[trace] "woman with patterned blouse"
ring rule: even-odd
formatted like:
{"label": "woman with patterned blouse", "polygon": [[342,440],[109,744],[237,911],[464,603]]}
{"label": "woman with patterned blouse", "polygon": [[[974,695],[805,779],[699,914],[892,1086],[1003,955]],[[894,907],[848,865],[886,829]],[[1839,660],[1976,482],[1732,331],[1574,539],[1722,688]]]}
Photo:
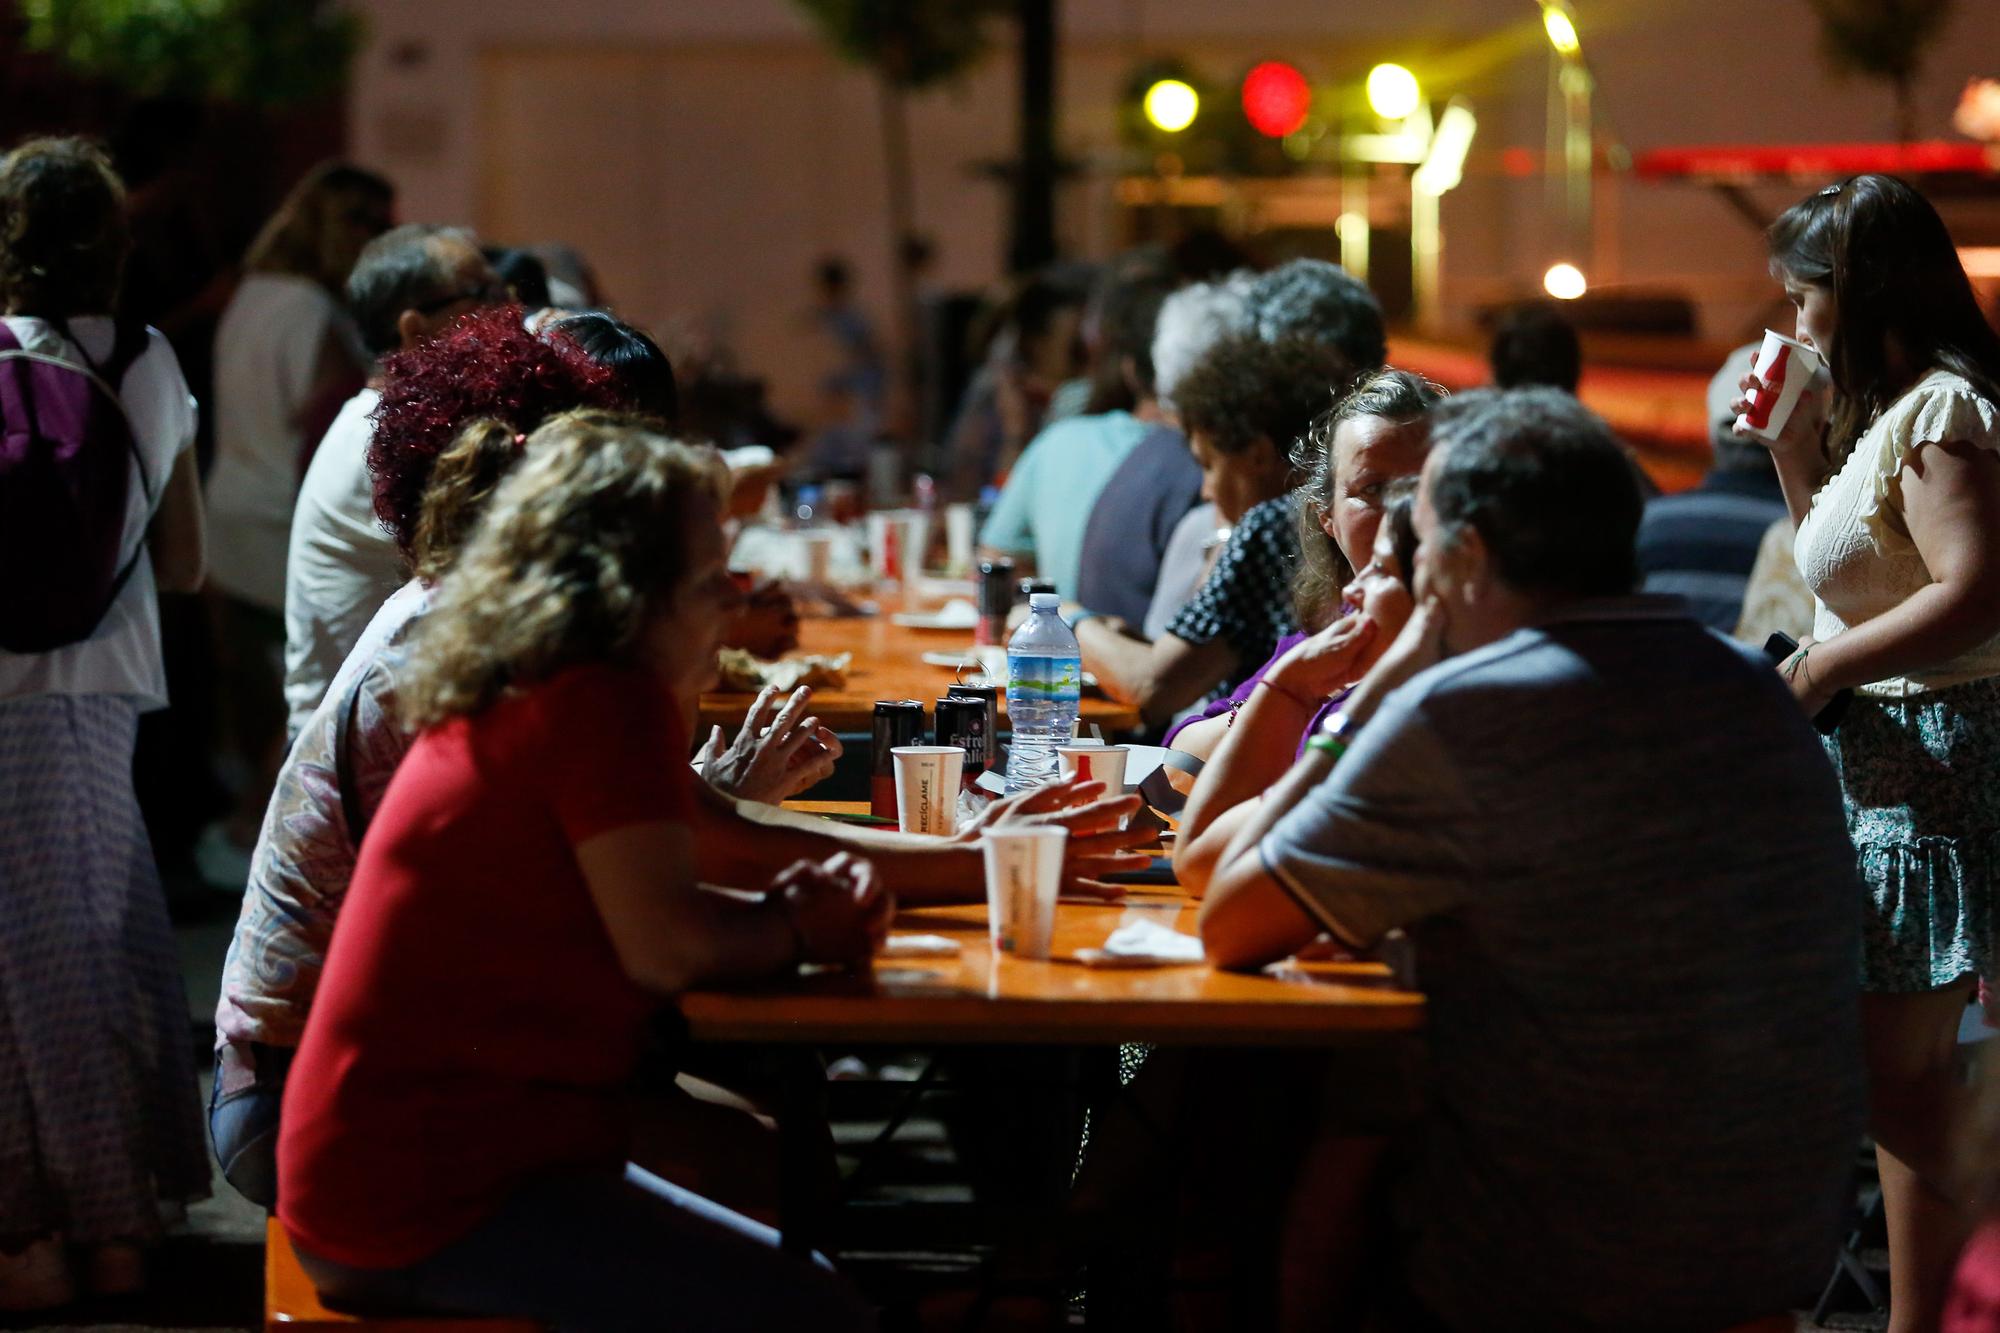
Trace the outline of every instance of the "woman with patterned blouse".
{"label": "woman with patterned blouse", "polygon": [[[1976,982],[2000,962],[1994,854],[2000,839],[2000,507],[2000,339],[1984,319],[1946,228],[1932,206],[1901,180],[1868,174],[1828,187],[1785,213],[1769,232],[1772,271],[1797,309],[1797,337],[1819,351],[1832,375],[1831,413],[1810,393],[1771,447],[1797,534],[1794,555],[1816,602],[1814,631],[1781,667],[1804,709],[1818,717],[1841,691],[1856,695],[1826,745],[1840,779],[1867,899],[1863,904],[1863,1040],[1891,1256],[1891,1333],[1936,1328],[1949,1273],[1967,1222],[1947,1183],[1946,1137],[1964,1099],[1955,1070],[1956,1034]],[[1747,392],[1766,388],[1753,374],[1742,383]]]}

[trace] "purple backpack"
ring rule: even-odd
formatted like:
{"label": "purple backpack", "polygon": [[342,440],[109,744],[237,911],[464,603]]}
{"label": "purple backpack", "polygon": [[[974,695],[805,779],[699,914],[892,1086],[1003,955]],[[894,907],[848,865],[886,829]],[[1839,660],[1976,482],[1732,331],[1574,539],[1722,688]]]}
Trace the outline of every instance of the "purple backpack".
{"label": "purple backpack", "polygon": [[107,613],[145,549],[143,537],[129,559],[121,561],[133,465],[137,465],[149,512],[159,490],[147,484],[144,465],[117,390],[127,370],[149,344],[145,327],[120,328],[110,359],[100,367],[85,356],[87,369],[24,348],[0,320],[0,569],[9,573],[0,583],[0,649],[21,654],[45,652],[89,638]]}

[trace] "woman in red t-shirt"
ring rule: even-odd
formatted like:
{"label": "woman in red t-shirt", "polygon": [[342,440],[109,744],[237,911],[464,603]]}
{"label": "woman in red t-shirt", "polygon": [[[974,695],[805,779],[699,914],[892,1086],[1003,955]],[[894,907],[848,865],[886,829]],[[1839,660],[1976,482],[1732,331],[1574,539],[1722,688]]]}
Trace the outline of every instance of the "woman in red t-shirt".
{"label": "woman in red t-shirt", "polygon": [[281,1215],[313,1280],[335,1301],[427,1311],[526,1316],[572,1329],[862,1327],[869,1321],[857,1298],[828,1273],[779,1253],[772,1231],[628,1165],[623,1094],[658,999],[703,981],[777,974],[803,962],[863,961],[884,936],[892,904],[867,863],[844,856],[790,867],[755,901],[701,890],[692,878],[687,728],[700,690],[712,683],[719,629],[736,602],[718,521],[721,476],[702,455],[648,430],[593,417],[557,419],[539,430],[414,635],[402,703],[421,734],[391,782],[365,841],[285,1097],[279,1153]]}

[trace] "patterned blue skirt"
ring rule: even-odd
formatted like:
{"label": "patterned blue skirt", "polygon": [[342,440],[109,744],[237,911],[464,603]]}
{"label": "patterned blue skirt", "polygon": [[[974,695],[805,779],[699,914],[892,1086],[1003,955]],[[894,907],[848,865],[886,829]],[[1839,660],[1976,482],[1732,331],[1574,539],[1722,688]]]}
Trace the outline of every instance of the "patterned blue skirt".
{"label": "patterned blue skirt", "polygon": [[2000,846],[2000,679],[1991,678],[1898,699],[1857,697],[1827,749],[1841,780],[1847,820],[1868,897],[1864,917],[1863,990],[1906,994],[1943,987],[1974,974],[1993,979],[2000,954],[1995,915]]}
{"label": "patterned blue skirt", "polygon": [[59,1231],[70,1244],[151,1240],[183,1203],[208,1196],[210,1175],[193,1063],[190,1017],[160,882],[132,787],[131,768],[138,713],[132,700],[115,696],[42,695],[0,701],[0,1248]]}

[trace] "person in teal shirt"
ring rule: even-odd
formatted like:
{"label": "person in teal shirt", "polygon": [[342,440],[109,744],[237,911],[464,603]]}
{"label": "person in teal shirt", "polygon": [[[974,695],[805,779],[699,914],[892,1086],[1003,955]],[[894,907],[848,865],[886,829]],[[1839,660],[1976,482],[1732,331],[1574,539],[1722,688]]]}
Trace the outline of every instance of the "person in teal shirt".
{"label": "person in teal shirt", "polygon": [[1085,530],[1099,494],[1122,462],[1163,417],[1155,396],[1151,347],[1158,311],[1170,288],[1155,277],[1145,277],[1118,284],[1105,295],[1101,316],[1105,355],[1114,357],[1133,404],[1130,410],[1100,408],[1050,424],[1031,441],[1007,477],[1001,494],[978,539],[990,554],[1009,556],[1055,586],[1063,598],[1075,598]]}

